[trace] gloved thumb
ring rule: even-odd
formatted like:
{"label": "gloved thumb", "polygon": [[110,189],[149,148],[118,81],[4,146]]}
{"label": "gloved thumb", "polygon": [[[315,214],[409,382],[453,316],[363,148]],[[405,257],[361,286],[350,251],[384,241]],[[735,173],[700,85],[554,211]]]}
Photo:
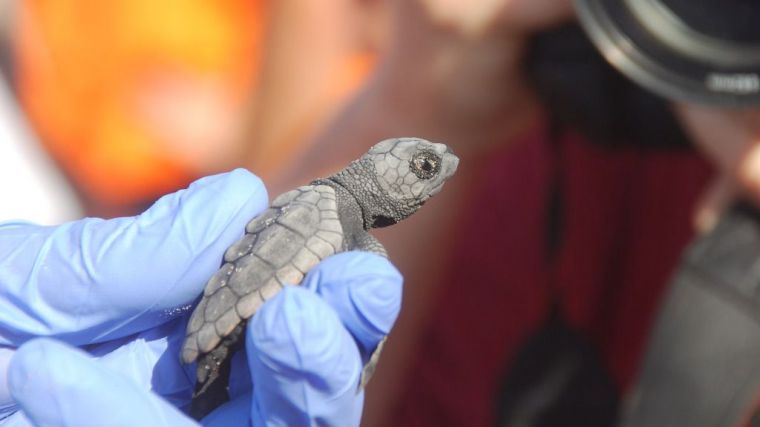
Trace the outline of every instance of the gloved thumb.
{"label": "gloved thumb", "polygon": [[145,389],[118,373],[104,366],[81,350],[51,339],[41,338],[27,342],[18,349],[9,366],[8,379],[10,392],[19,405],[24,414],[35,426],[198,426],[195,422],[158,396]]}

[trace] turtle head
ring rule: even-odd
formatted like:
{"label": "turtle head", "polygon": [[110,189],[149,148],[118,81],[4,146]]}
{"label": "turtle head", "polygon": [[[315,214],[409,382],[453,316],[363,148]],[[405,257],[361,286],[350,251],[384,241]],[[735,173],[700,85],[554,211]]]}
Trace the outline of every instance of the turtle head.
{"label": "turtle head", "polygon": [[370,226],[379,227],[390,225],[411,215],[431,197],[439,192],[445,183],[456,171],[459,160],[446,145],[427,141],[419,138],[395,138],[382,141],[373,146],[359,161],[372,168],[372,173],[381,193],[380,197],[373,197],[373,205],[370,210],[371,217]]}

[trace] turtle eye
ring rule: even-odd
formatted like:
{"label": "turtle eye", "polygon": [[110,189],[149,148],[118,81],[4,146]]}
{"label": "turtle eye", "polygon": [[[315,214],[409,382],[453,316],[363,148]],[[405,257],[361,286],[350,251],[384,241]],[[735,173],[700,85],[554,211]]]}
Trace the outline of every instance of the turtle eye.
{"label": "turtle eye", "polygon": [[420,151],[414,155],[410,161],[410,166],[413,173],[420,179],[429,179],[436,175],[440,171],[441,158],[435,153],[431,151]]}

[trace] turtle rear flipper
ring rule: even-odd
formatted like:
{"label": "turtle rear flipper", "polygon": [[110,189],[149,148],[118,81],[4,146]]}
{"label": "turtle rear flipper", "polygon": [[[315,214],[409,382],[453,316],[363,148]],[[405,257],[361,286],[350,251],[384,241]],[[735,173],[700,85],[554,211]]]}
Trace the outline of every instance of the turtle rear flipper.
{"label": "turtle rear flipper", "polygon": [[[245,329],[245,324],[240,324],[225,340],[226,342],[216,348],[209,353],[202,355],[198,360],[197,379],[189,411],[190,416],[199,421],[215,409],[229,400],[229,378],[231,371],[231,354],[239,350],[243,341],[239,339]],[[201,368],[207,366],[209,368]]]}

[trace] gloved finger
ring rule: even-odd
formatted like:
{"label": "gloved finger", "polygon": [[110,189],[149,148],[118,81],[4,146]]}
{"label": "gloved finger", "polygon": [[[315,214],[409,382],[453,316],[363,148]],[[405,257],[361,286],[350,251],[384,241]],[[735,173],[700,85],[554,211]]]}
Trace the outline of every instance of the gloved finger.
{"label": "gloved finger", "polygon": [[186,189],[163,197],[144,213],[135,217],[106,220],[90,218],[51,228],[19,223],[0,224],[0,282],[3,286],[0,302],[0,345],[19,345],[34,336],[53,336],[77,345],[114,339],[147,329],[185,312],[203,288],[206,281],[218,268],[225,249],[243,234],[245,224],[267,206],[267,194],[260,180],[249,172],[240,169],[232,172],[200,179]]}
{"label": "gloved finger", "polygon": [[89,346],[86,349],[89,354],[97,359],[101,365],[116,371],[136,384],[152,391],[175,406],[180,407],[187,405],[190,401],[195,380],[195,365],[182,364],[178,356],[185,334],[187,318],[181,317],[154,328],[129,337]]}
{"label": "gloved finger", "polygon": [[357,390],[362,365],[356,344],[332,308],[313,292],[299,287],[287,287],[260,309],[250,322],[246,336],[246,347],[253,385],[253,398],[251,417],[254,425],[358,425],[361,415],[363,400],[363,392]]}
{"label": "gloved finger", "polygon": [[345,326],[356,340],[365,363],[382,338],[389,333],[400,311],[403,279],[399,271],[392,265],[388,259],[371,253],[354,251],[337,254],[326,259],[309,272],[302,285],[319,294],[335,311]]}
{"label": "gloved finger", "polygon": [[15,352],[15,348],[0,347],[0,424],[2,424],[2,420],[10,414],[17,410],[17,407],[8,389],[6,380],[8,367],[11,359]]}
{"label": "gloved finger", "polygon": [[[155,328],[129,337],[89,346],[85,349],[89,355],[97,360],[100,365],[111,369],[139,386],[160,396],[176,407],[182,407],[189,404],[195,377],[194,365],[183,365],[177,356],[184,336],[186,318],[182,317]],[[10,394],[7,381],[8,365],[15,350],[0,348],[0,419],[18,409]]]}
{"label": "gloved finger", "polygon": [[[335,310],[344,325],[354,337],[359,348],[363,363],[367,363],[378,342],[389,332],[399,312],[403,279],[400,274],[387,259],[370,253],[357,251],[334,255],[315,267],[304,282],[304,286],[321,294],[322,298]],[[232,366],[228,389],[231,399],[250,391],[252,387],[248,362],[242,351],[233,355]]]}
{"label": "gloved finger", "polygon": [[57,341],[43,338],[33,340],[19,348],[11,362],[9,374],[10,390],[24,414],[34,425],[51,426],[133,426],[140,425],[163,426],[194,426],[195,422],[165,401],[144,388],[99,363],[82,351]]}

